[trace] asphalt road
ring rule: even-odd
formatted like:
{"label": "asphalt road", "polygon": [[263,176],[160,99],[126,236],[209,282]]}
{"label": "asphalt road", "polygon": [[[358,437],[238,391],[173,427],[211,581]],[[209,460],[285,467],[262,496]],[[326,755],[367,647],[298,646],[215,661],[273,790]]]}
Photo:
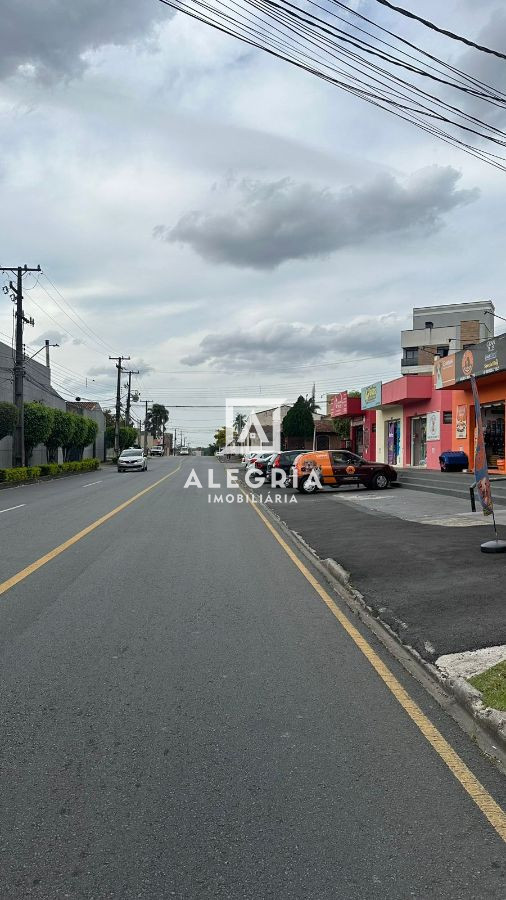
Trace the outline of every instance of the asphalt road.
{"label": "asphalt road", "polygon": [[[505,898],[506,854],[503,840],[279,543],[248,504],[211,502],[220,489],[182,488],[193,465],[204,481],[210,466],[222,481],[224,466],[204,460],[152,460],[148,474],[103,472],[48,484],[4,491],[0,496],[2,539],[0,619],[0,715],[1,719],[0,896],[8,898],[209,898],[299,900],[441,897],[450,900]],[[497,803],[505,802],[504,779],[454,724],[368,635],[367,640]],[[14,584],[13,576],[167,474],[163,481]]]}
{"label": "asphalt road", "polygon": [[[426,659],[433,661],[442,655],[506,644],[506,620],[504,609],[505,554],[487,555],[480,551],[480,543],[493,538],[492,522],[479,512],[470,513],[468,503],[462,498],[396,487],[382,492],[354,488],[326,489],[309,497],[296,493],[297,504],[272,505],[274,512],[312,548],[321,559],[333,558],[350,573],[353,585],[361,592],[375,613]],[[506,538],[505,511],[497,510],[498,533],[501,540]],[[462,527],[460,523],[471,519],[477,525]],[[258,493],[265,498],[270,491],[263,487]],[[280,494],[295,492],[280,490]]]}

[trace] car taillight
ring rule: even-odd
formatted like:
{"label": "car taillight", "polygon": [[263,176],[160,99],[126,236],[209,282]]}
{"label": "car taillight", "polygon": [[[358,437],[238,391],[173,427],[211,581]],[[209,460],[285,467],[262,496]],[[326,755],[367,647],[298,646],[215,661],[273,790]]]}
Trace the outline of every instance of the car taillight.
{"label": "car taillight", "polygon": [[279,467],[280,465],[280,455],[278,455],[275,459],[272,464],[272,467]]}

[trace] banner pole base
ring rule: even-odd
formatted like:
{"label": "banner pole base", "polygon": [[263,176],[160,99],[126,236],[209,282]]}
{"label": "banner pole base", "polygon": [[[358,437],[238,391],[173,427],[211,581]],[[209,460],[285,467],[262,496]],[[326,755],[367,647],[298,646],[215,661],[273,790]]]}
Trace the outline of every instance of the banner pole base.
{"label": "banner pole base", "polygon": [[497,538],[494,540],[488,541],[481,544],[481,552],[486,553],[499,553],[506,552],[506,541]]}

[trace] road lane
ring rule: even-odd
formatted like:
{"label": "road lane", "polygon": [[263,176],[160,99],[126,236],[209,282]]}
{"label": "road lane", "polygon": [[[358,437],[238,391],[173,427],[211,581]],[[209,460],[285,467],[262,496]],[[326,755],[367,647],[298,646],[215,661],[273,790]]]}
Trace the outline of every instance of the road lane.
{"label": "road lane", "polygon": [[118,473],[114,467],[106,466],[99,472],[101,479],[92,485],[88,483],[90,472],[51,481],[16,488],[0,493],[0,500],[7,496],[22,500],[25,507],[24,516],[12,522],[12,526],[2,534],[2,552],[0,556],[0,583],[74,535],[92,522],[180,465],[186,465],[186,461],[171,457],[150,460],[148,472]]}
{"label": "road lane", "polygon": [[8,507],[9,508],[0,509],[0,514],[23,508],[27,504],[17,504],[19,505]]}
{"label": "road lane", "polygon": [[[44,897],[313,898],[493,898],[504,897],[504,844],[261,522],[245,504],[209,504],[207,489],[183,489],[183,470],[124,511],[120,525],[113,519],[5,595],[0,604],[0,632],[4,639],[0,664],[3,761],[1,826],[4,895]],[[467,762],[499,801],[502,781],[472,746],[465,746]],[[23,620],[23,612],[35,594],[42,601],[37,615]],[[432,716],[442,720],[442,713],[412,685]],[[191,460],[199,472],[206,472],[206,460]]]}

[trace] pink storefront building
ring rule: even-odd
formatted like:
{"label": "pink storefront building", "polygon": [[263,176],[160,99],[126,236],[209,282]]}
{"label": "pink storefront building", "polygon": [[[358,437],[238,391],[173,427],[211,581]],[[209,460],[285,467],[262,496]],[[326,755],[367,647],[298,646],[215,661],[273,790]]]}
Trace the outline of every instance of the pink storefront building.
{"label": "pink storefront building", "polygon": [[350,439],[346,443],[349,449],[360,456],[368,460],[374,460],[376,451],[376,420],[375,409],[364,407],[361,396],[350,396],[346,390],[332,396],[330,403],[330,415],[334,418],[340,418],[349,419],[350,425]]}
{"label": "pink storefront building", "polygon": [[452,397],[450,391],[439,391],[435,389],[432,375],[407,374],[381,385],[381,405],[376,410],[376,458],[391,465],[423,467],[436,470],[440,467],[439,458],[441,452],[452,449]]}

